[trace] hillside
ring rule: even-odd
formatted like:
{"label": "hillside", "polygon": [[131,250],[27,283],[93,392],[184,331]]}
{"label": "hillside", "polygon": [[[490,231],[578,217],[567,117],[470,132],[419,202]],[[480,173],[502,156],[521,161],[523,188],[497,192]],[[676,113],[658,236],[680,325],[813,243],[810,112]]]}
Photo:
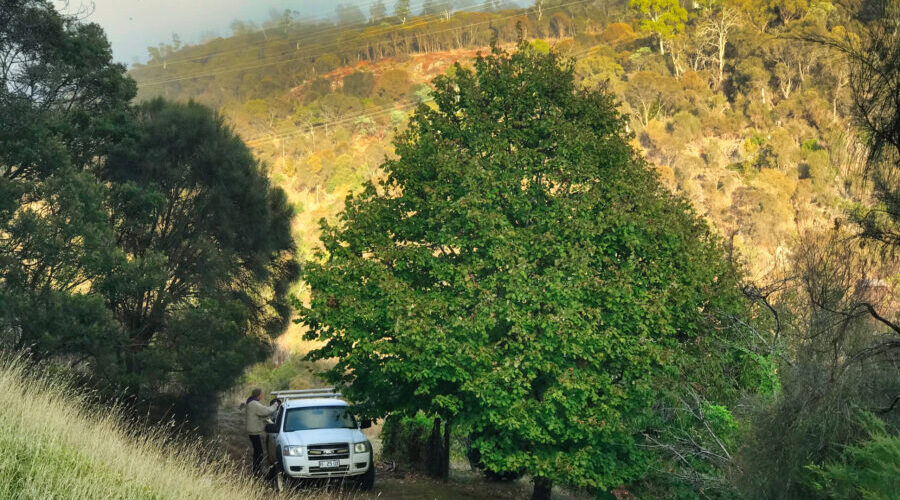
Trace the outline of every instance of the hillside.
{"label": "hillside", "polygon": [[115,407],[96,410],[87,404],[88,396],[71,393],[68,387],[49,378],[38,377],[22,363],[3,358],[0,365],[0,456],[0,498],[11,499],[87,498],[144,499],[270,499],[274,496],[270,490],[250,480],[213,448],[201,449],[194,444],[168,442],[163,431],[147,434],[138,427],[123,423]]}
{"label": "hillside", "polygon": [[[622,100],[621,110],[630,116],[636,140],[669,188],[687,196],[746,260],[755,276],[766,272],[792,245],[799,231],[831,221],[856,194],[850,181],[859,158],[846,119],[846,75],[837,73],[825,49],[786,38],[788,34],[841,32],[846,14],[839,5],[808,7],[792,18],[768,11],[766,23],[759,24],[754,11],[721,10],[705,12],[721,18],[704,19],[701,7],[692,11],[682,32],[666,41],[661,54],[655,33],[641,30],[643,16],[623,3],[612,2],[602,9],[586,2],[538,3],[545,7],[497,12],[459,12],[446,19],[423,16],[399,25],[388,19],[374,27],[316,27],[275,18],[264,40],[259,32],[240,33],[193,47],[166,47],[147,64],[131,69],[143,99],[156,95],[195,100],[218,106],[269,167],[273,178],[289,192],[298,214],[295,229],[303,255],[308,255],[317,238],[317,219],[337,213],[344,195],[378,173],[378,164],[391,153],[391,138],[414,106],[427,100],[429,81],[458,61],[465,64],[477,51],[486,52],[490,25],[501,41],[515,40],[518,24],[524,35],[545,37],[537,42],[576,59],[575,72],[586,88],[604,84]],[[417,42],[387,51],[358,52],[350,39],[391,40],[400,35]],[[710,46],[709,31],[723,34],[722,46]],[[464,29],[472,35],[464,39],[443,38]],[[291,42],[295,54],[287,61],[283,52]],[[426,43],[429,36],[441,42]]]}
{"label": "hillside", "polygon": [[302,258],[308,258],[318,239],[318,219],[336,214],[345,195],[379,174],[378,165],[392,154],[391,140],[415,105],[428,101],[429,81],[458,62],[465,64],[479,51],[485,54],[490,36],[509,44],[521,33],[545,50],[551,49],[573,57],[576,76],[587,89],[603,84],[621,100],[621,111],[629,116],[636,143],[670,189],[687,197],[711,222],[757,280],[781,265],[803,231],[828,225],[864,196],[858,181],[861,155],[847,117],[847,72],[825,48],[796,39],[801,33],[842,34],[852,15],[842,4],[814,4],[788,14],[772,6],[698,7],[685,13],[686,23],[665,39],[645,27],[645,14],[623,2],[539,2],[532,8],[419,16],[404,22],[388,17],[375,24],[332,25],[276,16],[263,28],[243,27],[231,36],[188,47],[161,45],[146,65],[135,66],[130,73],[139,82],[139,99],[155,96],[197,100],[218,107],[268,166],[273,180],[287,191],[296,211],[294,230]]}

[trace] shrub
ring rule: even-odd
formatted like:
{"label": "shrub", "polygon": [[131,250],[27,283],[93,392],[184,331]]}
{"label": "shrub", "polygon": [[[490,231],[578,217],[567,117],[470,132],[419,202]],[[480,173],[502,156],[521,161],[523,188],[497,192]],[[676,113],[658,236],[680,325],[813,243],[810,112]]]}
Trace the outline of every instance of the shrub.
{"label": "shrub", "polygon": [[846,448],[839,460],[820,466],[814,465],[807,467],[813,473],[812,488],[829,498],[841,499],[850,498],[863,498],[869,500],[887,500],[900,498],[900,436],[889,434],[881,420],[870,414],[863,416],[863,424],[870,434],[869,439],[856,445]]}
{"label": "shrub", "polygon": [[611,45],[626,42],[633,40],[636,36],[631,26],[624,23],[610,23],[604,30],[601,35],[602,39]]}
{"label": "shrub", "polygon": [[544,54],[548,54],[550,50],[550,44],[544,40],[540,39],[537,39],[531,42],[531,47],[539,53]]}
{"label": "shrub", "polygon": [[379,79],[375,91],[377,96],[383,99],[391,101],[395,101],[406,95],[410,86],[409,75],[407,72],[401,69],[394,69],[386,71]]}
{"label": "shrub", "polygon": [[420,413],[412,417],[404,417],[396,415],[391,415],[386,418],[381,430],[382,448],[382,459],[395,461],[403,467],[424,472],[426,461],[428,441],[433,424],[432,420]]}
{"label": "shrub", "polygon": [[317,96],[325,95],[330,93],[332,89],[331,81],[325,78],[317,78],[308,84],[308,92],[317,94]]}
{"label": "shrub", "polygon": [[326,53],[317,58],[314,64],[314,67],[317,73],[322,74],[330,72],[337,68],[341,65],[338,57],[332,53]]}
{"label": "shrub", "polygon": [[375,86],[375,79],[373,74],[369,72],[357,71],[344,78],[343,83],[343,92],[358,98],[364,98],[370,96]]}

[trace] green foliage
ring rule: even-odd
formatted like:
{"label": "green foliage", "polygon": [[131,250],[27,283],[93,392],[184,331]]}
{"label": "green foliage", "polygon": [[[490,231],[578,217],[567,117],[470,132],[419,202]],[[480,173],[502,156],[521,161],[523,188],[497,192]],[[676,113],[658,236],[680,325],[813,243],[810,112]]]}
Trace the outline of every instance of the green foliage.
{"label": "green foliage", "polygon": [[291,355],[277,363],[271,359],[253,365],[244,375],[244,385],[256,388],[261,388],[266,393],[278,390],[315,388],[318,381],[312,372],[314,368],[299,355]]}
{"label": "green foliage", "polygon": [[[134,96],[135,86],[124,74],[124,66],[112,63],[110,47],[98,26],[81,24],[56,12],[49,1],[4,2],[0,58],[17,62],[4,71],[0,90],[0,222],[0,347],[12,350],[32,349],[36,358],[73,355],[78,359],[107,350],[121,341],[111,315],[100,296],[89,294],[91,283],[113,270],[119,260],[104,204],[106,190],[90,172],[98,159],[106,158],[111,143],[121,140],[126,133],[127,103]],[[109,356],[96,356],[85,363],[102,375]]]}
{"label": "green foliage", "polygon": [[400,128],[405,125],[408,119],[408,115],[404,112],[399,110],[393,110],[390,114],[389,121],[390,127],[395,130]]}
{"label": "green foliage", "polygon": [[356,172],[356,166],[350,156],[346,155],[342,155],[335,160],[333,173],[329,177],[325,184],[326,189],[331,192],[341,186],[358,186],[361,181]]}
{"label": "green foliage", "polygon": [[[895,367],[884,362],[893,355],[886,347],[881,327],[866,314],[857,314],[861,296],[873,297],[862,276],[880,275],[883,264],[891,266],[889,258],[881,265],[878,253],[861,251],[856,244],[849,244],[845,233],[834,231],[808,234],[794,250],[792,271],[799,278],[777,284],[785,291],[770,305],[778,314],[780,333],[788,342],[777,350],[780,387],[748,406],[750,429],[738,460],[742,472],[735,481],[747,498],[866,498],[863,491],[853,492],[855,486],[877,486],[880,477],[889,478],[894,462],[890,450],[900,423],[895,408],[895,396],[900,390],[900,377]],[[880,420],[859,418],[860,409],[877,413]],[[834,352],[846,353],[836,359]]]}
{"label": "green foliage", "polygon": [[[290,312],[286,290],[296,275],[290,231],[291,210],[282,191],[271,188],[264,170],[220,117],[199,104],[176,105],[157,100],[134,108],[128,107],[135,88],[120,65],[112,64],[109,47],[99,28],[56,13],[49,2],[35,0],[4,4],[0,53],[6,58],[24,57],[5,74],[0,90],[3,143],[0,154],[0,191],[13,197],[0,204],[0,337],[4,349],[29,349],[35,357],[71,365],[99,388],[157,403],[166,412],[173,401],[179,414],[201,417],[215,405],[215,392],[228,388],[247,365],[265,356],[272,338],[285,328]],[[266,101],[251,103],[250,109],[269,107]]]}
{"label": "green foliage", "polygon": [[864,424],[869,434],[868,439],[856,445],[850,446],[844,450],[839,461],[829,463],[822,466],[814,465],[808,468],[814,475],[813,488],[826,498],[844,499],[851,498],[859,498],[869,500],[894,500],[900,497],[900,436],[890,434],[886,431],[884,423],[873,415],[869,414],[863,416]]}
{"label": "green foliage", "polygon": [[423,470],[427,456],[428,441],[433,425],[433,419],[427,417],[421,413],[417,413],[411,416],[391,415],[385,419],[381,432],[382,448],[381,455],[382,459],[394,461],[403,467],[415,470]]}
{"label": "green foliage", "polygon": [[887,0],[873,5],[871,9],[872,23],[863,29],[861,34],[843,32],[841,38],[835,37],[826,40],[846,56],[850,65],[849,76],[855,117],[863,130],[868,150],[867,172],[872,180],[872,187],[879,205],[854,218],[861,227],[863,235],[873,241],[879,242],[894,250],[900,246],[900,172],[900,109],[896,96],[900,94],[900,78],[897,69],[900,65],[900,44],[896,44],[896,34],[900,28],[900,0]]}
{"label": "green foliage", "polygon": [[337,121],[345,117],[360,114],[364,106],[359,99],[350,95],[331,93],[317,100],[318,110],[326,121]]}
{"label": "green foliage", "polygon": [[286,301],[287,288],[297,273],[292,261],[293,244],[289,228],[292,211],[280,189],[272,189],[260,166],[246,148],[211,110],[197,104],[175,105],[156,100],[136,108],[136,138],[117,147],[102,169],[102,178],[113,185],[110,207],[118,243],[129,264],[121,267],[127,279],[113,275],[98,284],[129,341],[130,349],[119,353],[132,389],[150,396],[168,390],[165,384],[156,385],[153,380],[175,380],[196,402],[198,394],[213,394],[231,386],[247,365],[260,360],[267,351],[269,340],[285,328],[289,311]]}
{"label": "green foliage", "polygon": [[[308,88],[308,92],[315,94],[316,97],[324,96],[331,93],[332,86],[331,81],[325,78],[316,78],[309,83]],[[311,101],[312,99],[308,99]]]}
{"label": "green foliage", "polygon": [[394,15],[398,18],[405,21],[409,17],[411,13],[410,4],[410,0],[399,0],[395,3],[394,10]]}
{"label": "green foliage", "polygon": [[357,71],[344,78],[343,83],[343,92],[358,98],[364,98],[370,96],[375,86],[375,79],[371,72]]}
{"label": "green foliage", "polygon": [[[419,109],[396,143],[398,158],[385,163],[386,180],[349,199],[338,223],[323,223],[323,252],[302,271],[312,293],[309,307],[300,306],[308,338],[326,342],[310,357],[339,359],[328,379],[343,386],[368,414],[436,415],[472,428],[484,464],[493,471],[524,470],[539,483],[556,482],[605,490],[645,475],[653,454],[640,446],[642,430],[654,419],[651,402],[681,373],[712,387],[708,408],[718,408],[741,384],[742,356],[725,342],[732,330],[717,326],[724,314],[741,314],[735,279],[718,243],[684,201],[670,195],[631,147],[611,96],[595,91],[576,91],[571,67],[553,56],[522,49],[511,56],[500,52],[476,60],[474,71],[458,67],[454,76],[435,79],[437,109]],[[691,366],[714,351],[718,367],[702,374]]]}
{"label": "green foliage", "polygon": [[625,73],[624,69],[614,58],[607,55],[597,55],[595,56],[588,56],[580,59],[576,62],[575,69],[576,74],[582,79],[581,85],[587,89],[597,88],[600,85],[613,84],[619,80]]}
{"label": "green foliage", "polygon": [[430,86],[426,84],[415,86],[410,89],[410,99],[413,103],[417,104],[423,104],[427,102],[431,101],[432,90]]}
{"label": "green foliage", "polygon": [[548,54],[550,50],[550,44],[544,40],[536,39],[531,42],[531,47],[536,51],[541,54]]}
{"label": "green foliage", "polygon": [[320,74],[329,73],[340,66],[340,60],[337,55],[330,53],[326,53],[316,58],[314,65],[315,71]]}
{"label": "green foliage", "polygon": [[644,16],[640,26],[642,30],[655,33],[659,40],[660,53],[664,53],[664,40],[672,37],[684,29],[684,24],[687,19],[687,12],[677,0],[631,0],[631,6]]}

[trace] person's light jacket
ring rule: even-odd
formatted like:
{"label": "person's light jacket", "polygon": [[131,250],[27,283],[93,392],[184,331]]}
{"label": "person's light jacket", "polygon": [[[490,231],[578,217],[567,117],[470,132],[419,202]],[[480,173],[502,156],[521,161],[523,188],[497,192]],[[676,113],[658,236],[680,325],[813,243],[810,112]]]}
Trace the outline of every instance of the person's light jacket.
{"label": "person's light jacket", "polygon": [[277,409],[279,405],[275,404],[267,407],[263,405],[257,400],[252,400],[247,404],[245,409],[246,415],[246,430],[249,435],[260,435],[264,433],[265,426],[267,418],[273,414]]}

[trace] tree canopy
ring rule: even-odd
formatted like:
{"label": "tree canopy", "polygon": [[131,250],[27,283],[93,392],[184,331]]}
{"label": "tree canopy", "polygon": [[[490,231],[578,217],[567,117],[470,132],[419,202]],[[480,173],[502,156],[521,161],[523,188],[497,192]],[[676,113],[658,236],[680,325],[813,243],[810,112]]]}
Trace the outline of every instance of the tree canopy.
{"label": "tree canopy", "polygon": [[290,225],[292,210],[281,190],[270,186],[265,170],[215,112],[199,104],[175,104],[156,99],[134,108],[136,135],[118,145],[101,169],[101,178],[112,183],[110,205],[117,242],[129,263],[125,277],[114,276],[103,283],[109,306],[130,341],[123,356],[128,370],[139,372],[145,380],[147,371],[175,372],[180,383],[191,388],[192,397],[227,389],[249,364],[265,357],[268,341],[285,329],[289,316],[288,287],[296,277]]}

